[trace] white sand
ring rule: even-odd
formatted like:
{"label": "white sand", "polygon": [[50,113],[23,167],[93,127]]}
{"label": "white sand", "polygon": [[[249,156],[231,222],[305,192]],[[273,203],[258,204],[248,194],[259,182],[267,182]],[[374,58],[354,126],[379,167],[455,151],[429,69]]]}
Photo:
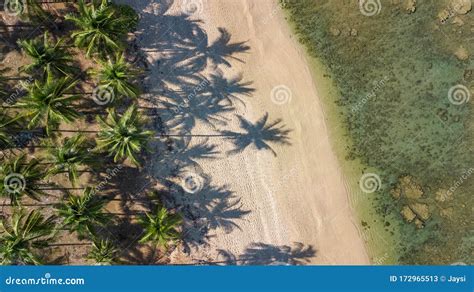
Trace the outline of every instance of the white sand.
{"label": "white sand", "polygon": [[[349,204],[348,193],[340,166],[330,144],[323,108],[303,50],[291,33],[276,0],[188,0],[196,3],[197,11],[190,18],[202,20],[201,27],[207,32],[210,42],[218,36],[218,26],[227,29],[231,35],[231,42],[247,41],[250,51],[236,56],[244,62],[230,59],[231,67],[218,66],[228,78],[242,73],[245,81],[252,81],[256,90],[251,97],[243,97],[247,107],[240,106],[234,111],[250,121],[256,121],[268,111],[270,121],[281,118],[286,127],[293,130],[290,134],[291,145],[271,145],[276,153],[276,158],[271,152],[249,147],[239,154],[229,156],[222,153],[232,149],[232,143],[221,138],[210,138],[209,142],[218,144],[219,160],[198,160],[200,170],[212,179],[212,184],[218,186],[226,185],[240,201],[241,209],[251,211],[242,218],[234,221],[240,229],[225,230],[219,226],[209,229],[209,235],[216,235],[209,239],[209,244],[191,250],[190,259],[199,260],[219,261],[225,258],[216,250],[224,250],[241,258],[248,247],[267,248],[259,257],[271,257],[270,262],[265,259],[245,263],[267,263],[276,261],[305,263],[302,259],[288,260],[277,251],[289,252],[290,259],[297,252],[298,246],[305,248],[312,247],[317,251],[306,263],[317,264],[368,264],[369,260]],[[271,94],[273,88],[284,84],[291,92],[291,100],[280,105],[272,101]],[[139,0],[140,4],[127,1],[137,8],[151,12],[159,10],[157,4],[145,4],[153,1]],[[238,120],[231,114],[225,114],[230,120],[227,125],[217,126],[218,130],[239,130]],[[176,0],[166,14],[180,14],[186,4],[186,0]],[[214,134],[215,130],[199,123],[192,131],[193,134]],[[148,60],[157,60],[156,52],[149,51]],[[173,256],[182,260],[182,254],[178,249]],[[146,36],[141,42],[147,42]]]}

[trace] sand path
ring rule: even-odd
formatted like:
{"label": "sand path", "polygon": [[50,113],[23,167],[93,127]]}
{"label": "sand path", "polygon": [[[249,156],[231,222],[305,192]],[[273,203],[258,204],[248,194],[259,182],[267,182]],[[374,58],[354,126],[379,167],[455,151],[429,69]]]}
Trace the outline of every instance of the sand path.
{"label": "sand path", "polygon": [[[236,113],[248,121],[255,122],[268,112],[270,121],[281,118],[283,124],[292,131],[289,135],[291,145],[270,144],[277,155],[251,146],[232,156],[224,154],[234,147],[222,137],[212,137],[207,140],[216,145],[216,150],[220,153],[216,159],[196,159],[198,170],[208,178],[207,183],[217,186],[224,186],[233,196],[234,208],[249,212],[234,216],[237,211],[230,209],[221,213],[222,218],[206,226],[207,237],[205,245],[197,245],[190,249],[190,259],[212,261],[235,260],[239,263],[254,264],[268,264],[273,262],[323,264],[368,264],[369,260],[349,203],[343,175],[329,141],[323,108],[303,50],[292,35],[276,0],[178,0],[169,2],[165,15],[179,15],[183,12],[193,12],[189,18],[202,21],[198,25],[206,32],[209,43],[219,37],[218,27],[225,28],[231,35],[231,43],[245,41],[250,50],[233,56],[240,59],[226,58],[231,65],[208,66],[205,72],[222,71],[227,78],[243,75],[243,81],[251,81],[255,92],[249,97],[244,96],[245,106],[237,104],[232,113],[226,113],[227,123],[213,127],[199,122],[191,129],[191,134],[215,134],[222,130],[241,131]],[[153,19],[160,21],[160,14],[165,10],[159,1],[126,1],[147,15],[148,22],[140,24],[144,30],[141,41],[148,49],[146,55],[151,64],[161,57],[152,49],[160,32],[152,32]],[[159,79],[159,70],[151,69],[151,79]],[[205,139],[193,138],[192,144],[200,143]],[[183,29],[180,25],[168,26],[172,30]],[[177,250],[175,257],[181,259],[181,252]],[[158,52],[161,46],[155,45]],[[159,83],[151,82],[152,87]]]}

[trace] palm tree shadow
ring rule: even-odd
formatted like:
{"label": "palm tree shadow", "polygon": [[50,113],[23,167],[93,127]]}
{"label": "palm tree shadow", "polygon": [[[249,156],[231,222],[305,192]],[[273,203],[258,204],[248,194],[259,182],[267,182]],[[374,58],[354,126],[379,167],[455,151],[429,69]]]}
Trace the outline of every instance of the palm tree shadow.
{"label": "palm tree shadow", "polygon": [[216,72],[210,74],[210,80],[209,91],[212,96],[217,97],[221,100],[228,102],[230,105],[234,105],[234,101],[238,102],[245,107],[245,103],[243,99],[238,96],[242,95],[250,97],[255,90],[255,89],[249,86],[253,83],[249,81],[245,82],[243,80],[243,75],[241,74],[229,79],[225,78],[221,70],[216,70]]}
{"label": "palm tree shadow", "polygon": [[221,131],[222,135],[227,136],[227,139],[232,140],[235,146],[233,150],[229,151],[228,154],[234,154],[242,152],[248,147],[252,145],[259,150],[268,150],[272,152],[274,156],[278,156],[270,145],[270,144],[291,145],[288,135],[292,130],[286,129],[284,125],[281,125],[282,120],[278,119],[268,124],[268,112],[264,116],[254,123],[251,122],[239,115],[237,116],[239,120],[241,129],[245,132]]}
{"label": "palm tree shadow", "polygon": [[163,196],[162,200],[164,205],[170,208],[175,208],[184,216],[183,233],[183,244],[184,250],[187,254],[193,249],[208,246],[209,240],[213,237],[209,232],[218,229],[222,229],[226,234],[241,227],[235,222],[251,212],[248,210],[244,210],[240,201],[227,186],[216,186],[211,183],[209,178],[205,178],[200,188],[194,193],[184,190],[182,184],[172,184],[167,194]]}
{"label": "palm tree shadow", "polygon": [[299,265],[308,264],[312,258],[316,255],[316,251],[312,245],[305,246],[304,243],[296,242],[291,245],[283,245],[279,246],[259,242],[255,243],[251,243],[241,255],[237,256],[226,250],[218,250],[219,255],[223,260],[219,262],[229,265]]}

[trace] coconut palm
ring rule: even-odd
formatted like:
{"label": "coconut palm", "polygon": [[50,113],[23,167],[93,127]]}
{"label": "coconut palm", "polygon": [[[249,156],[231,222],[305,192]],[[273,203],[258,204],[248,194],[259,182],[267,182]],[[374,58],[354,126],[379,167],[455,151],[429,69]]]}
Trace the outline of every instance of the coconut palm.
{"label": "coconut palm", "polygon": [[132,80],[138,76],[138,70],[134,70],[126,61],[123,54],[117,54],[114,59],[110,59],[107,61],[99,61],[101,66],[99,70],[93,72],[93,74],[97,76],[99,80],[99,88],[108,92],[111,92],[113,98],[120,96],[124,96],[133,98],[137,98],[139,94],[139,90],[137,86],[132,83]]}
{"label": "coconut palm", "polygon": [[21,205],[21,199],[25,196],[29,197],[32,199],[39,201],[41,196],[45,195],[44,191],[41,190],[38,185],[40,181],[44,178],[44,171],[41,169],[39,160],[33,159],[28,162],[26,156],[24,154],[4,163],[0,168],[0,196],[5,197],[9,197],[12,205]]}
{"label": "coconut palm", "polygon": [[86,54],[89,58],[94,52],[104,52],[102,56],[107,52],[116,51],[124,47],[123,42],[128,31],[128,26],[129,18],[121,16],[115,8],[106,0],[102,0],[99,4],[95,3],[85,4],[83,0],[79,0],[79,16],[67,15],[66,19],[74,22],[79,29],[72,34],[76,46],[86,49]]}
{"label": "coconut palm", "polygon": [[64,77],[58,79],[49,73],[45,82],[36,81],[29,86],[24,87],[28,91],[27,96],[18,101],[17,105],[25,110],[24,116],[29,119],[28,128],[32,128],[40,126],[45,127],[48,136],[52,129],[57,128],[60,122],[65,122],[69,123],[74,121],[79,115],[77,111],[73,107],[72,103],[81,97],[77,95],[68,95],[67,91],[73,88],[77,82],[68,77]]}
{"label": "coconut palm", "polygon": [[87,236],[95,233],[95,226],[103,226],[108,222],[110,218],[109,214],[105,213],[104,212],[105,201],[98,197],[93,189],[88,187],[84,190],[82,195],[71,195],[63,202],[57,206],[58,213],[63,219],[63,225],[71,230],[77,232],[82,237],[87,237]]}
{"label": "coconut palm", "polygon": [[62,41],[61,39],[55,42],[50,42],[47,31],[45,32],[42,38],[27,40],[22,40],[18,42],[23,51],[32,59],[32,63],[21,67],[21,70],[30,73],[41,72],[45,78],[48,73],[53,73],[56,75],[68,75],[74,71],[72,65],[73,57],[67,50],[62,47]]}
{"label": "coconut palm", "polygon": [[176,242],[180,238],[180,234],[178,229],[182,222],[182,218],[177,214],[169,213],[167,209],[162,206],[158,206],[154,214],[146,213],[146,215],[139,218],[139,222],[145,230],[144,234],[139,241],[140,243],[151,242],[159,246],[167,247],[170,242]]}
{"label": "coconut palm", "polygon": [[92,245],[92,249],[88,254],[87,258],[95,261],[99,265],[111,265],[117,262],[117,258],[118,250],[111,241],[100,239],[102,240],[95,239]]}
{"label": "coconut palm", "polygon": [[22,209],[15,209],[9,220],[3,218],[0,222],[0,264],[5,265],[18,265],[33,264],[38,265],[42,263],[39,255],[34,252],[35,249],[47,246],[54,236],[55,226],[54,221],[54,217],[45,218],[38,210],[31,210],[28,214]]}
{"label": "coconut palm", "polygon": [[108,110],[108,114],[107,118],[97,117],[101,129],[98,135],[97,142],[97,150],[105,150],[114,156],[114,161],[117,162],[122,159],[130,159],[135,165],[140,166],[135,156],[135,154],[140,152],[145,146],[152,133],[151,131],[142,130],[143,122],[140,118],[136,108],[133,104],[123,115],[118,115],[115,110]]}
{"label": "coconut palm", "polygon": [[79,176],[79,167],[91,164],[93,162],[93,158],[89,150],[90,148],[84,135],[78,134],[76,136],[64,138],[61,143],[57,144],[50,142],[47,144],[52,147],[48,147],[48,161],[52,161],[52,165],[47,172],[48,176],[57,175],[55,174],[66,172],[68,173],[68,177],[72,185],[75,186]]}

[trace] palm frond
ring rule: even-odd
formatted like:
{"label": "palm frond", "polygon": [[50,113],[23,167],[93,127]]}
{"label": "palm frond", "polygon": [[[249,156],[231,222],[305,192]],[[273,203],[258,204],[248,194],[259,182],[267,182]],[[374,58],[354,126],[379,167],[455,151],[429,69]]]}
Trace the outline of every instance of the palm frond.
{"label": "palm frond", "polygon": [[101,198],[100,199],[92,188],[88,187],[84,191],[82,195],[71,195],[62,203],[57,206],[59,216],[63,218],[63,225],[78,233],[82,237],[86,237],[90,235],[94,235],[96,226],[104,226],[110,219],[110,215],[104,212],[104,208],[105,202]]}
{"label": "palm frond", "polygon": [[79,3],[79,15],[67,15],[66,19],[74,22],[78,29],[71,35],[77,47],[85,49],[87,57],[89,57],[98,52],[109,53],[124,48],[124,41],[128,32],[130,18],[123,15],[111,4],[106,1],[101,1],[100,4],[96,3],[85,4],[82,0]]}
{"label": "palm frond", "polygon": [[75,187],[79,176],[79,167],[89,165],[93,163],[93,157],[90,151],[91,147],[90,143],[88,143],[87,139],[84,135],[78,134],[71,137],[64,138],[60,143],[57,143],[50,141],[47,145],[51,146],[48,151],[48,161],[53,162],[47,173],[47,177],[66,172],[70,182]]}
{"label": "palm frond", "polygon": [[118,250],[111,241],[107,240],[101,240],[95,239],[93,242],[93,246],[87,257],[87,258],[95,261],[97,265],[111,265],[117,262],[117,258]]}
{"label": "palm frond", "polygon": [[147,213],[146,215],[139,218],[139,223],[143,226],[144,230],[144,234],[139,242],[143,243],[147,242],[151,242],[159,246],[166,247],[171,243],[175,242],[180,239],[180,234],[178,229],[182,222],[181,216],[177,214],[169,213],[167,209],[163,206],[159,206],[153,214]]}
{"label": "palm frond", "polygon": [[145,147],[152,133],[151,131],[143,130],[143,122],[139,116],[135,106],[131,106],[123,115],[118,115],[115,110],[108,110],[108,114],[107,118],[97,117],[98,122],[100,125],[100,131],[97,140],[97,151],[105,150],[114,156],[114,161],[117,162],[123,159],[130,159],[135,165],[139,166],[139,163],[135,156],[138,153]]}
{"label": "palm frond", "polygon": [[48,34],[46,31],[43,36],[39,38],[30,40],[22,40],[18,42],[24,53],[32,59],[31,63],[22,67],[21,70],[30,73],[40,72],[45,78],[49,72],[50,73],[59,76],[70,75],[76,71],[72,65],[73,57],[67,50],[62,47],[62,41],[61,39],[56,42],[51,42]]}
{"label": "palm frond", "polygon": [[41,196],[47,195],[46,193],[40,189],[38,185],[44,177],[44,170],[41,168],[38,160],[34,159],[27,161],[26,155],[24,154],[4,163],[0,168],[0,196],[10,198],[10,200],[12,205],[21,205],[21,199],[25,196],[29,197],[32,199],[39,201]]}
{"label": "palm frond", "polygon": [[0,265],[18,265],[33,264],[37,265],[42,264],[40,256],[34,252],[36,249],[47,246],[54,236],[55,232],[55,228],[54,217],[45,218],[39,211],[35,210],[31,211],[27,214],[22,208],[16,208],[9,220],[3,218],[0,222]]}
{"label": "palm frond", "polygon": [[77,95],[69,95],[66,93],[75,86],[76,82],[69,77],[55,79],[53,75],[49,74],[45,82],[36,81],[29,86],[26,86],[27,96],[16,103],[19,107],[24,109],[24,116],[29,119],[28,128],[44,127],[49,136],[51,130],[57,128],[61,122],[71,123],[80,116],[74,108],[73,102],[81,97]]}
{"label": "palm frond", "polygon": [[112,97],[124,96],[132,98],[137,98],[139,95],[139,90],[137,86],[133,84],[133,80],[138,76],[139,72],[138,70],[132,68],[127,62],[123,54],[119,53],[113,58],[111,58],[107,61],[99,61],[101,68],[98,70],[92,72],[99,80],[99,86],[113,92]]}

